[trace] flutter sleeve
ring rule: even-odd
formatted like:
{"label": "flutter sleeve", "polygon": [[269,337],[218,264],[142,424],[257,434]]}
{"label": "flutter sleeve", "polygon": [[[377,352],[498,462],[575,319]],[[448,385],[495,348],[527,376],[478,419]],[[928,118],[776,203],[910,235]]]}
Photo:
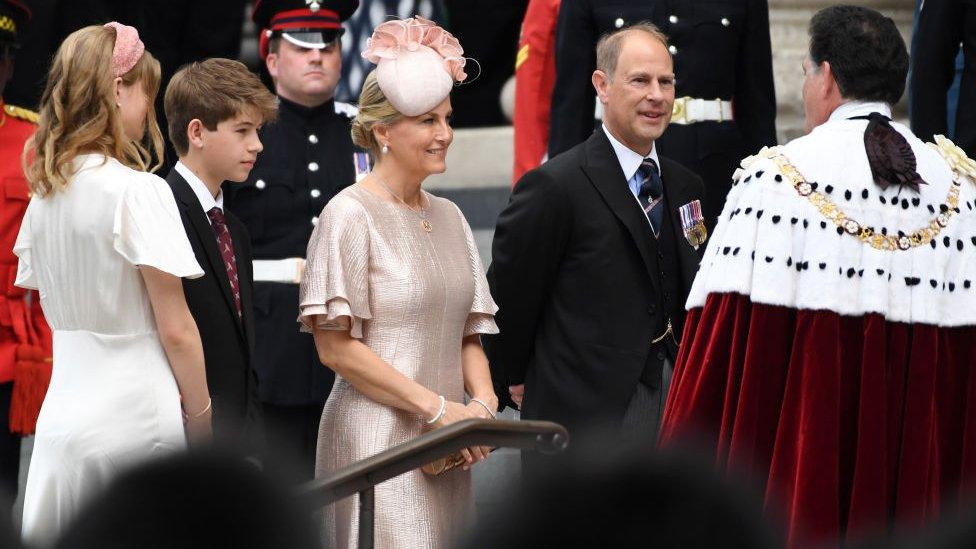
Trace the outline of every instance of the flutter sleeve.
{"label": "flutter sleeve", "polygon": [[313,327],[326,330],[349,330],[352,337],[363,338],[364,323],[372,318],[369,302],[369,283],[370,243],[368,217],[364,207],[350,196],[339,195],[329,202],[319,217],[319,222],[314,230],[308,245],[306,267],[300,284],[299,319],[301,332],[311,332]]}
{"label": "flutter sleeve", "polygon": [[15,281],[15,285],[22,288],[37,290],[38,286],[31,262],[32,242],[30,222],[32,208],[29,205],[23,218],[19,232],[14,245],[13,252],[18,258],[18,267]]}
{"label": "flutter sleeve", "polygon": [[499,330],[494,319],[495,314],[498,308],[491,295],[484,269],[476,243],[469,225],[459,208],[457,212],[464,230],[472,276],[474,280],[475,291],[470,311],[465,324],[463,335],[468,336],[476,334],[497,334]]}
{"label": "flutter sleeve", "polygon": [[204,273],[196,259],[185,231],[175,199],[168,185],[159,177],[149,174],[139,174],[139,180],[127,186],[116,208],[113,225],[114,249],[134,266],[148,266],[178,277],[189,278],[200,278]]}

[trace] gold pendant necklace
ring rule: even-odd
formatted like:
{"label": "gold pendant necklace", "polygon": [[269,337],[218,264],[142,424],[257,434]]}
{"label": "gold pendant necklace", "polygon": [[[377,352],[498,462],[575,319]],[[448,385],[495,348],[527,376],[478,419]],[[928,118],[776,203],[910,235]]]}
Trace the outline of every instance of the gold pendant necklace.
{"label": "gold pendant necklace", "polygon": [[408,209],[415,214],[421,219],[421,227],[425,232],[430,233],[432,230],[432,225],[427,217],[426,208],[420,207],[419,211],[409,205],[401,198],[391,190],[389,186],[381,179],[377,177],[377,181],[382,185],[387,192]]}

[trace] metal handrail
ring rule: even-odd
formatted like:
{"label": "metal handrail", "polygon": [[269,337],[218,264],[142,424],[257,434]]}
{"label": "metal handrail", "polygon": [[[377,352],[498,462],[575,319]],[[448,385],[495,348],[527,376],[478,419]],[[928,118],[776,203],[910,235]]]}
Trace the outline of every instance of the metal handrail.
{"label": "metal handrail", "polygon": [[300,488],[298,496],[303,504],[318,508],[355,494],[360,493],[359,547],[371,548],[373,544],[373,522],[374,486],[380,483],[471,446],[508,447],[535,450],[545,453],[559,453],[567,447],[569,439],[567,431],[562,425],[546,421],[517,421],[468,419],[435,430],[339,470],[330,476],[305,483]]}

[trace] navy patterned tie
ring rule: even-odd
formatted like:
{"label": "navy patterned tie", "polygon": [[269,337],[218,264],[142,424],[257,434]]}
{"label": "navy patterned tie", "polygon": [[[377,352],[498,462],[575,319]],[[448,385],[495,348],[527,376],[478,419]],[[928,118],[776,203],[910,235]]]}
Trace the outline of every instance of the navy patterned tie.
{"label": "navy patterned tie", "polygon": [[642,182],[638,196],[640,202],[651,224],[655,238],[659,235],[664,212],[663,195],[663,183],[659,174],[658,166],[653,158],[645,158],[636,172],[641,176]]}

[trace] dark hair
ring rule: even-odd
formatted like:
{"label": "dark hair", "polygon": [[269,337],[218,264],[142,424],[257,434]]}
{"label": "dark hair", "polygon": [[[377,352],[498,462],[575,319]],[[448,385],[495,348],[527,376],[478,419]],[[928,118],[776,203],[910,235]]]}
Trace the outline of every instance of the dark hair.
{"label": "dark hair", "polygon": [[506,488],[513,503],[491,521],[485,521],[468,534],[461,546],[466,549],[493,547],[524,549],[543,547],[655,546],[660,547],[721,547],[729,549],[769,549],[782,546],[779,533],[763,519],[761,500],[747,488],[718,478],[707,462],[690,453],[662,454],[649,447],[634,447],[618,440],[614,446],[606,435],[599,435],[563,456],[534,456],[539,462],[531,471],[524,469],[517,488]]}
{"label": "dark hair", "polygon": [[865,101],[881,101],[891,104],[896,103],[904,93],[909,65],[908,53],[903,39],[893,21],[874,10],[856,6],[840,5],[822,9],[814,15],[810,23],[810,59],[816,66],[828,61],[843,98]]}
{"label": "dark hair", "polygon": [[199,119],[208,130],[214,131],[220,122],[233,118],[250,108],[264,122],[275,121],[277,114],[277,99],[251,71],[242,62],[221,58],[212,58],[188,64],[179,69],[170,80],[164,96],[164,108],[168,123],[168,133],[175,150],[180,155],[187,154],[189,147],[187,128],[192,119]]}
{"label": "dark hair", "polygon": [[163,549],[178,547],[189,549],[221,547],[256,549],[319,549],[321,545],[311,508],[296,499],[282,480],[259,471],[253,464],[224,450],[209,450],[188,452],[143,464],[118,476],[100,493],[85,504],[55,546],[59,549]]}

